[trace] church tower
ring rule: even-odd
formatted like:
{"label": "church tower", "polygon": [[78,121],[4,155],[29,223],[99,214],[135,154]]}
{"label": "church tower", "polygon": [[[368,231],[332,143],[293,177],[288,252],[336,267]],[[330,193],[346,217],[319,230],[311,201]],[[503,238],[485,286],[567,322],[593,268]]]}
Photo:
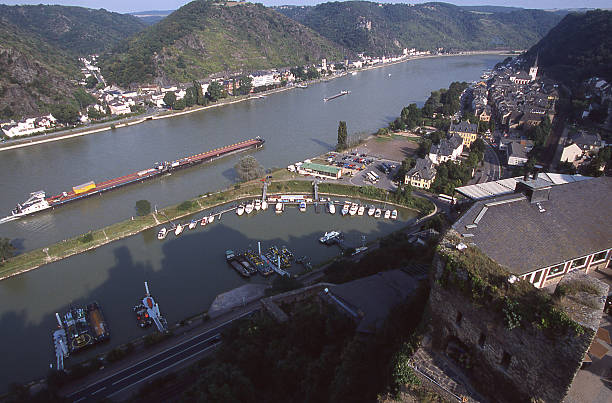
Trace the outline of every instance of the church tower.
{"label": "church tower", "polygon": [[539,54],[537,54],[536,57],[534,64],[530,69],[529,72],[529,76],[531,77],[531,81],[534,81],[536,78],[538,71],[538,58]]}

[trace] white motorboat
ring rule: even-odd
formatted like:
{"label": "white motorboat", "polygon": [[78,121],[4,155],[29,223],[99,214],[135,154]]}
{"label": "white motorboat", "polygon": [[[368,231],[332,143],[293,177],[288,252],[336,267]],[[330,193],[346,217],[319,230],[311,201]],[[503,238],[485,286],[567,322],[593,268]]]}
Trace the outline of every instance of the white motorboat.
{"label": "white motorboat", "polygon": [[208,223],[210,224],[211,223],[215,220],[215,215],[213,214],[211,214],[208,219]]}
{"label": "white motorboat", "polygon": [[367,213],[369,216],[373,216],[375,212],[375,210],[376,210],[374,206],[372,206],[374,205],[370,206]]}
{"label": "white motorboat", "polygon": [[389,219],[391,215],[391,211],[389,210],[385,210],[384,217],[385,219]]}
{"label": "white motorboat", "polygon": [[180,224],[179,223],[175,229],[175,234],[176,236],[180,235],[183,231],[184,230],[184,226]]}
{"label": "white motorboat", "polygon": [[353,216],[357,213],[358,209],[358,205],[356,203],[352,203],[350,209],[349,208],[349,213],[352,217]]}
{"label": "white motorboat", "polygon": [[261,208],[261,200],[257,199],[255,202],[254,207],[256,211],[259,211]]}
{"label": "white motorboat", "polygon": [[244,211],[248,214],[250,214],[254,209],[254,204],[252,202],[248,202],[245,207],[245,209]]}
{"label": "white motorboat", "polygon": [[345,202],[342,208],[341,213],[343,216],[349,213],[350,206],[350,202]]}
{"label": "white motorboat", "polygon": [[335,214],[336,210],[334,202],[330,200],[327,205],[328,212],[331,214]]}
{"label": "white motorboat", "polygon": [[207,218],[206,216],[202,218],[200,222],[200,225],[203,226],[207,225],[208,221],[208,216]]}
{"label": "white motorboat", "polygon": [[245,209],[244,205],[239,205],[236,211],[237,215],[240,216],[244,214],[245,210]]}
{"label": "white motorboat", "polygon": [[398,216],[398,214],[397,210],[393,209],[395,210],[392,210],[391,215],[391,219],[396,220]]}
{"label": "white motorboat", "polygon": [[157,236],[159,240],[161,240],[165,239],[166,235],[167,235],[168,231],[165,227],[162,227],[159,231]]}
{"label": "white motorboat", "polygon": [[336,231],[329,231],[331,232],[326,232],[323,237],[320,238],[320,242],[326,244],[330,242],[331,240],[336,238],[340,236],[341,235],[340,232]]}
{"label": "white motorboat", "polygon": [[195,228],[197,224],[197,221],[196,220],[192,220],[189,224],[188,227],[190,230]]}
{"label": "white motorboat", "polygon": [[11,211],[12,217],[20,217],[24,216],[40,211],[50,208],[51,206],[46,199],[46,195],[44,191],[38,191],[30,194],[30,197],[26,201],[21,204],[17,204],[17,206]]}
{"label": "white motorboat", "polygon": [[264,199],[261,203],[261,209],[265,211],[268,207],[268,204]]}
{"label": "white motorboat", "polygon": [[363,205],[359,206],[357,213],[359,216],[363,216],[365,211],[365,207],[366,206]]}
{"label": "white motorboat", "polygon": [[284,207],[282,202],[277,202],[275,207],[275,211],[277,214],[281,214],[283,211],[283,209]]}
{"label": "white motorboat", "polygon": [[382,213],[381,209],[379,208],[377,208],[374,215],[375,218],[380,218]]}
{"label": "white motorboat", "polygon": [[301,201],[299,204],[299,210],[302,212],[306,212],[307,206],[306,207],[306,203],[305,201]]}

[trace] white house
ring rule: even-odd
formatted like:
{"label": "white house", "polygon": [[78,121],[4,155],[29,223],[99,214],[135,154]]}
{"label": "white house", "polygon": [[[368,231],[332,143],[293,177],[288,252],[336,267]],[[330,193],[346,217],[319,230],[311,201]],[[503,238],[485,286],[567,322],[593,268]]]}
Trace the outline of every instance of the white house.
{"label": "white house", "polygon": [[561,162],[568,162],[572,163],[581,157],[583,153],[583,151],[577,144],[573,143],[563,148],[562,153],[560,159]]}
{"label": "white house", "polygon": [[432,145],[429,154],[429,158],[434,164],[438,165],[442,163],[450,160],[455,161],[461,154],[463,150],[463,139],[458,134],[453,134],[450,138],[446,139],[442,139],[438,145]]}
{"label": "white house", "polygon": [[129,105],[124,103],[115,102],[113,103],[109,103],[109,107],[111,112],[111,114],[116,115],[128,114],[132,112]]}

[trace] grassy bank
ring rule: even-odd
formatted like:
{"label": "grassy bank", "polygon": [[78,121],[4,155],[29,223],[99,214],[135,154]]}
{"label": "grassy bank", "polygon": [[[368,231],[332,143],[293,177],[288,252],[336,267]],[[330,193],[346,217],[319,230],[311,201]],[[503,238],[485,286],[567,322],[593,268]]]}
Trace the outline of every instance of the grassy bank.
{"label": "grassy bank", "polygon": [[[259,196],[262,191],[262,183],[258,181],[237,185],[219,192],[211,193],[159,210],[157,214],[153,213],[140,217],[136,217],[62,241],[44,248],[33,250],[8,259],[4,264],[0,265],[0,280],[26,272],[47,264],[102,246],[109,243],[141,232],[167,222],[167,218],[171,220],[178,220],[192,214],[245,198]],[[423,214],[427,214],[433,211],[433,206],[429,201],[409,195],[397,195],[372,187],[360,187],[348,185],[321,183],[318,188],[321,194],[352,197],[365,199],[393,204],[417,210]],[[305,180],[279,180],[271,183],[268,187],[268,193],[312,193],[312,182]]]}

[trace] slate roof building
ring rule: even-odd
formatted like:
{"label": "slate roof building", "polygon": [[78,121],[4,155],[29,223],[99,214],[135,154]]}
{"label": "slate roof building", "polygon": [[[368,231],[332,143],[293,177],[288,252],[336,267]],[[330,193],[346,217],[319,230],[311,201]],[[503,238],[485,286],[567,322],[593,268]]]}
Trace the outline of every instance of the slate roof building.
{"label": "slate roof building", "polygon": [[435,179],[436,174],[436,170],[433,162],[427,156],[426,158],[418,159],[414,168],[413,168],[406,174],[404,183],[418,188],[429,189],[431,185]]}
{"label": "slate roof building", "polygon": [[478,133],[478,124],[472,124],[467,121],[463,121],[457,124],[451,123],[448,133],[450,137],[454,134],[458,134],[463,140],[464,146],[471,147],[472,142],[476,140]]}
{"label": "slate roof building", "polygon": [[429,155],[430,160],[435,164],[440,164],[449,160],[455,161],[461,154],[463,150],[463,140],[458,134],[453,134],[450,138],[446,139],[442,139],[439,144],[431,146],[430,150]]}
{"label": "slate roof building", "polygon": [[612,227],[610,220],[612,216],[612,177],[602,177],[557,185],[540,178],[517,180],[516,193],[478,201],[455,222],[452,228],[461,235],[462,242],[475,245],[487,255],[519,278],[530,282],[536,287],[540,288],[555,284],[567,273],[579,270],[586,273],[599,267],[609,267],[612,247]]}

